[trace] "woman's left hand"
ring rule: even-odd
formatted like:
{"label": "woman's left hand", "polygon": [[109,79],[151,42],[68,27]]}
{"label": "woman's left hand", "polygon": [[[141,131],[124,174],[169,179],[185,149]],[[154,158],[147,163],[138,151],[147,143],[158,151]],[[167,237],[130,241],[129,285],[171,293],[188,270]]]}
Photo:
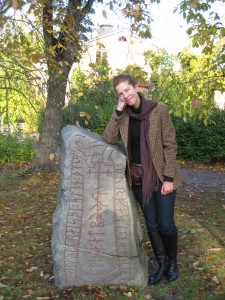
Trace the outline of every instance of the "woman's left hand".
{"label": "woman's left hand", "polygon": [[173,182],[165,181],[164,181],[161,189],[161,193],[162,195],[166,195],[172,192],[173,192],[174,188],[174,186]]}

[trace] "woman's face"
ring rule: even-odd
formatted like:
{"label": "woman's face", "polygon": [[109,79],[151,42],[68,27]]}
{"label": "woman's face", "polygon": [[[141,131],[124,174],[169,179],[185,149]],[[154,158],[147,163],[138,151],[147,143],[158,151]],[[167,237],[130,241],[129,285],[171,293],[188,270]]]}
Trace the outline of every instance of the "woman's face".
{"label": "woman's face", "polygon": [[139,96],[137,92],[137,84],[134,88],[128,81],[124,81],[122,82],[116,86],[115,90],[118,96],[120,101],[124,102],[125,104],[129,106],[133,106],[134,108],[138,108],[140,104],[140,100]]}

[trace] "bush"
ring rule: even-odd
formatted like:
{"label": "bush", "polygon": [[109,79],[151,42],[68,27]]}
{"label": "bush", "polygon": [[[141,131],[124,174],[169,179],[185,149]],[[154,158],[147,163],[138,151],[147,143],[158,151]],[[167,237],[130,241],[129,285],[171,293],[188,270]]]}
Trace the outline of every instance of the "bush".
{"label": "bush", "polygon": [[25,163],[31,160],[34,156],[34,154],[33,139],[29,137],[21,138],[23,137],[19,134],[9,135],[10,134],[1,133],[0,136],[0,163],[2,164],[19,163]]}
{"label": "bush", "polygon": [[103,59],[95,64],[91,64],[91,69],[90,73],[84,73],[78,68],[73,71],[72,77],[71,100],[65,108],[64,111],[63,127],[67,124],[78,125],[97,133],[102,134],[107,124],[112,113],[113,108],[116,104],[115,97],[111,87],[111,72],[106,59]]}
{"label": "bush", "polygon": [[[68,105],[64,110],[64,125],[69,124],[78,125],[97,133],[102,134],[111,116],[113,109],[117,102],[111,87],[111,82],[113,75],[109,67],[106,59],[101,59],[103,60],[91,65],[92,71],[88,74],[84,73],[79,69],[75,69],[72,76],[71,100]],[[206,163],[212,163],[216,162],[225,163],[225,112],[215,109],[210,117],[211,123],[206,126],[203,120],[196,120],[196,116],[187,122],[184,122],[182,118],[178,117],[172,117],[173,119],[177,134],[178,152],[178,159],[189,160]],[[144,82],[147,81],[146,74],[140,69],[133,66],[128,66],[126,70],[116,70],[120,73],[126,73],[135,74],[135,78],[144,78]],[[174,112],[175,106],[171,105],[170,109]]]}
{"label": "bush", "polygon": [[83,101],[79,101],[75,104],[70,103],[64,110],[64,119],[63,123],[64,126],[68,124],[75,125],[79,125],[84,128],[90,130],[95,133],[102,134],[112,114],[113,108],[116,104],[114,99],[108,99],[105,97],[106,104],[97,105],[92,101],[87,102]]}
{"label": "bush", "polygon": [[213,163],[217,162],[221,163],[225,163],[225,112],[223,109],[222,111],[215,109],[212,114],[210,119],[212,124],[206,126],[202,120],[190,121],[185,123],[182,118],[178,118],[174,117],[173,119],[176,130],[177,139],[178,147],[178,157],[179,159],[196,161],[204,163]]}

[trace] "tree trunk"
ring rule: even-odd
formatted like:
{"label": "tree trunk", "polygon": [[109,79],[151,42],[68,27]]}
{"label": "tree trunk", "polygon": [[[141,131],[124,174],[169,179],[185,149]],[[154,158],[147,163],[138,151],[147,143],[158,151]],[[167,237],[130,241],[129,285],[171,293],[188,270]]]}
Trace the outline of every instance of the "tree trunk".
{"label": "tree trunk", "polygon": [[[58,161],[57,156],[58,140],[59,140],[62,123],[62,109],[65,103],[66,87],[68,76],[72,65],[76,60],[78,52],[80,49],[80,32],[86,32],[85,28],[82,28],[82,23],[91,10],[95,0],[87,0],[81,10],[80,9],[81,1],[69,0],[64,12],[64,20],[61,24],[61,18],[58,19],[57,15],[58,15],[56,7],[53,0],[43,1],[42,14],[43,31],[45,48],[45,56],[49,73],[47,102],[40,136],[37,154],[37,168],[48,171],[55,170]],[[58,28],[59,32],[55,34],[54,26]]]}
{"label": "tree trunk", "polygon": [[62,109],[65,103],[65,98],[67,81],[69,70],[68,70],[62,75],[56,74],[53,71],[50,75],[48,83],[48,90],[47,105],[45,111],[40,135],[38,148],[37,153],[37,168],[48,171],[52,171],[56,169],[58,161],[58,155],[59,140],[62,123],[63,112]]}

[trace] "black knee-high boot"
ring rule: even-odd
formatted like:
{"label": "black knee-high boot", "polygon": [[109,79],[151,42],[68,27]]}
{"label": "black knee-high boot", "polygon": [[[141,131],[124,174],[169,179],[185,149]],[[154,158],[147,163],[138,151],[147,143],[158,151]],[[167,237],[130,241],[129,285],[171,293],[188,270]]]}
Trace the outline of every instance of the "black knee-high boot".
{"label": "black knee-high boot", "polygon": [[159,232],[155,231],[151,231],[150,233],[149,231],[149,236],[153,250],[154,253],[157,261],[158,263],[158,267],[157,271],[149,276],[149,284],[156,284],[160,282],[164,276],[167,270],[167,263],[166,254],[163,241],[161,236]]}
{"label": "black knee-high boot", "polygon": [[162,237],[166,251],[168,259],[168,266],[166,274],[168,281],[172,282],[178,279],[179,275],[177,263],[177,251],[178,237],[178,233],[176,232],[175,234],[171,236],[162,234]]}

